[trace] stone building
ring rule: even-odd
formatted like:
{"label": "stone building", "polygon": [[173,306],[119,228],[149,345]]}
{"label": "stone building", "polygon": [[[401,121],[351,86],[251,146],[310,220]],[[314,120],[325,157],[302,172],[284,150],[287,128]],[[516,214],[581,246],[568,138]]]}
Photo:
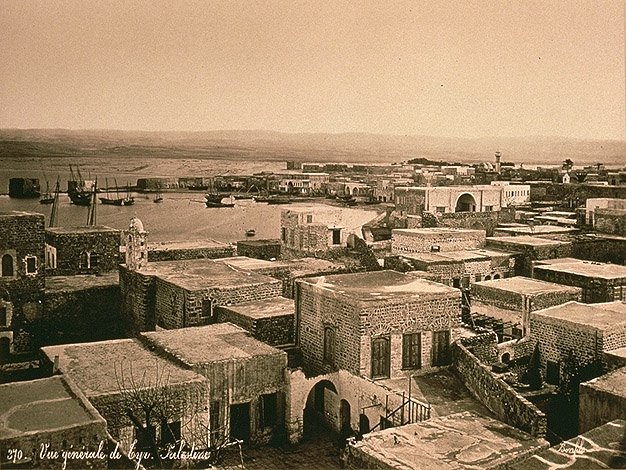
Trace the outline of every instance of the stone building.
{"label": "stone building", "polygon": [[486,280],[472,284],[471,291],[472,312],[483,314],[506,321],[513,320],[520,325],[524,336],[528,333],[531,313],[535,311],[563,304],[567,302],[580,300],[581,294],[581,289],[519,276],[506,279],[500,279]]}
{"label": "stone building", "polygon": [[626,209],[595,209],[593,222],[595,230],[599,232],[621,236],[626,236]]}
{"label": "stone building", "polygon": [[363,225],[369,221],[374,216],[356,211],[347,212],[336,208],[324,208],[304,206],[281,211],[281,241],[284,248],[297,252],[308,253],[323,252],[330,249],[346,247],[349,234],[361,234]]}
{"label": "stone building", "polygon": [[263,300],[247,302],[241,304],[216,307],[218,322],[229,322],[239,326],[250,332],[255,339],[277,347],[286,347],[294,345],[295,337],[294,325],[295,309],[294,300],[282,297]]}
{"label": "stone building", "polygon": [[503,188],[502,198],[503,202],[502,206],[504,207],[528,204],[530,201],[530,185],[518,184],[512,184],[508,181],[493,181],[489,184]]}
{"label": "stone building", "polygon": [[582,365],[604,360],[604,352],[626,347],[626,304],[622,302],[611,302],[594,304],[590,305],[572,301],[558,306],[550,307],[530,314],[530,338],[538,343],[541,357],[541,363],[545,372],[544,376],[548,383],[559,383],[563,370],[563,363],[571,353],[577,364]]}
{"label": "stone building", "polygon": [[484,247],[486,239],[486,234],[484,230],[476,230],[442,227],[434,228],[398,229],[392,230],[392,254],[403,254],[437,252],[447,252],[463,250],[469,250]]}
{"label": "stone building", "polygon": [[498,186],[482,185],[470,186],[410,187],[395,187],[395,197],[396,209],[402,213],[407,214],[422,215],[423,212],[437,213],[466,212],[487,212],[500,211],[502,207],[506,205],[503,199],[503,188]]}
{"label": "stone building", "polygon": [[595,221],[596,219],[595,212],[601,209],[615,210],[619,211],[622,210],[626,210],[626,199],[614,198],[600,198],[588,197],[585,202],[585,221],[587,225],[595,227]]}
{"label": "stone building", "polygon": [[204,240],[186,241],[180,241],[158,242],[148,243],[148,256],[151,261],[166,261],[196,259],[204,258],[211,259],[227,257],[235,255],[235,248],[231,245],[213,240]]}
{"label": "stone building", "polygon": [[141,340],[157,354],[182,365],[207,379],[207,401],[210,409],[212,428],[233,439],[238,439],[255,444],[268,443],[272,438],[280,435],[284,429],[284,415],[286,391],[285,370],[288,362],[286,353],[252,338],[245,330],[229,323],[215,325],[141,334]]}
{"label": "stone building", "polygon": [[284,192],[292,194],[302,194],[306,195],[319,194],[325,194],[330,177],[328,173],[320,173],[291,172],[289,173],[283,173],[279,175],[279,184],[278,188],[280,192]]}
{"label": "stone building", "polygon": [[138,270],[133,270],[124,264],[120,268],[120,284],[123,312],[133,325],[135,331],[145,331],[154,330],[156,326],[169,329],[213,323],[217,320],[214,307],[221,305],[234,305],[240,303],[277,297],[282,294],[282,285],[281,281],[271,277],[246,271],[234,269],[224,263],[209,259],[197,259],[193,260],[150,262]]}
{"label": "stone building", "polygon": [[405,254],[385,259],[385,267],[401,271],[421,270],[428,273],[428,278],[437,282],[455,287],[461,287],[463,277],[467,277],[470,284],[483,280],[498,279],[512,276],[514,272],[515,260],[512,254],[492,250],[476,249],[474,250],[466,250],[422,253]]}
{"label": "stone building", "polygon": [[[150,350],[138,338],[87,343],[42,347],[44,366],[50,373],[61,373],[70,379],[106,421],[108,430],[114,439],[119,442],[123,450],[128,451],[133,441],[142,439],[138,425],[146,425],[141,403],[148,403],[149,397],[138,398],[139,402],[134,400],[139,390],[154,390],[167,401],[168,409],[161,426],[154,429],[156,439],[162,442],[169,438],[184,439],[190,443],[202,441],[202,437],[195,435],[195,424],[204,419],[203,409],[206,403],[206,378],[177,364],[162,358]],[[165,406],[165,402],[157,401],[155,406]]]}
{"label": "stone building", "polygon": [[541,280],[582,288],[582,301],[587,303],[606,302],[617,300],[626,300],[626,266],[579,260],[572,258],[561,258],[553,260],[547,260],[535,265],[533,272],[534,277]]}
{"label": "stone building", "polygon": [[10,351],[24,351],[30,348],[32,329],[42,316],[45,281],[45,253],[44,216],[40,214],[13,211],[0,213],[0,329],[0,357],[7,357]]}
{"label": "stone building", "polygon": [[516,259],[515,274],[519,276],[533,277],[533,273],[534,261],[551,259],[570,256],[572,251],[572,243],[568,241],[521,235],[519,236],[508,236],[488,237],[486,240],[487,248],[509,252],[516,254]]}
{"label": "stone building", "polygon": [[121,231],[105,226],[82,226],[78,227],[50,227],[45,229],[46,255],[45,260],[46,274],[53,275],[99,274],[117,270],[120,260]]}
{"label": "stone building", "polygon": [[[94,407],[89,403],[78,387],[64,377],[51,377],[42,379],[0,385],[0,450],[0,468],[79,469],[108,469],[107,434],[107,423]],[[82,450],[96,453],[102,444],[103,450],[92,458],[84,459],[68,459],[65,466],[61,451],[78,451]],[[56,457],[51,454],[42,454],[42,445],[47,447],[49,451],[58,453]]]}
{"label": "stone building", "polygon": [[237,255],[266,260],[276,260],[280,258],[281,254],[281,241],[277,239],[275,240],[245,240],[237,241],[236,253]]}
{"label": "stone building", "polygon": [[626,417],[626,366],[597,378],[591,380],[580,385],[579,406],[579,429],[582,433],[610,421]]}
{"label": "stone building", "polygon": [[456,289],[395,271],[380,271],[363,273],[336,275],[297,280],[296,307],[297,343],[301,349],[305,367],[317,374],[342,369],[354,374],[376,379],[402,376],[415,370],[449,364],[449,349],[453,328],[460,324],[460,292]]}

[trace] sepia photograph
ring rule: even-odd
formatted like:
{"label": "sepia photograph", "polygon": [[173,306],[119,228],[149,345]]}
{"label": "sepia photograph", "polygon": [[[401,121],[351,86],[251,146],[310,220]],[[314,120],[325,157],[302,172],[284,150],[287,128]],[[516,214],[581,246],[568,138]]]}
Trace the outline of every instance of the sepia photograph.
{"label": "sepia photograph", "polygon": [[626,2],[613,0],[0,0],[0,469],[96,470],[207,469],[239,470],[626,469]]}

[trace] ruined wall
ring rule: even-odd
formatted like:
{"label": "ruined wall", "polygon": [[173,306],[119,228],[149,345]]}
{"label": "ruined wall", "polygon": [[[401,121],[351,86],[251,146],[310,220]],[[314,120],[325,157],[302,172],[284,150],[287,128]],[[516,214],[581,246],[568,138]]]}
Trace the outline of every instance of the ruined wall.
{"label": "ruined wall", "polygon": [[[67,275],[104,273],[117,270],[120,260],[120,231],[116,230],[106,229],[99,232],[85,232],[81,231],[71,232],[66,231],[58,232],[52,230],[46,230],[45,238],[47,244],[56,248],[56,268],[46,268],[47,275]],[[81,253],[90,253],[90,264],[81,263]],[[97,256],[97,262],[93,262],[93,256]]]}
{"label": "ruined wall", "polygon": [[235,256],[235,247],[230,245],[189,248],[167,248],[166,246],[150,245],[148,252],[150,262],[159,261],[184,260],[197,259],[215,259]]}
{"label": "ruined wall", "polygon": [[124,323],[125,322],[121,307],[121,294],[119,285],[86,287],[82,289],[68,289],[64,290],[56,289],[52,292],[46,292],[44,306],[45,313],[41,325],[44,333],[37,344],[45,345],[94,341],[98,341],[124,337],[126,329]]}
{"label": "ruined wall", "polygon": [[244,240],[240,241],[237,241],[237,256],[244,256],[259,259],[266,260],[279,259],[281,254],[281,244],[280,240]]}
{"label": "ruined wall", "polygon": [[294,313],[284,315],[261,318],[254,318],[233,310],[226,306],[221,306],[217,308],[218,322],[230,322],[239,326],[250,332],[254,338],[258,340],[274,346],[281,346],[290,344],[294,344],[295,339],[294,324]]}
{"label": "ruined wall", "polygon": [[[602,377],[581,384],[579,388],[579,432],[582,433],[616,419],[623,419],[626,415],[626,397],[623,389],[611,389],[600,385],[604,379]],[[626,369],[622,368],[615,371],[608,375],[612,378],[616,378],[621,377],[621,384],[625,383]]]}
{"label": "ruined wall", "polygon": [[430,231],[430,230],[410,232],[405,232],[401,230],[392,230],[392,254],[398,254],[421,253],[431,252],[434,246],[439,247],[439,251],[455,251],[479,248],[483,247],[485,243],[485,232],[481,230],[455,231]]}
{"label": "ruined wall", "polygon": [[547,419],[546,415],[502,380],[498,379],[490,370],[489,365],[484,364],[465,346],[463,340],[453,343],[453,366],[459,374],[466,386],[475,397],[495,415],[497,419],[528,433],[535,437],[544,437],[547,429]]}
{"label": "ruined wall", "polygon": [[572,248],[571,243],[564,242],[559,245],[552,245],[548,246],[542,245],[522,245],[510,242],[500,237],[494,237],[487,240],[487,248],[505,251],[518,254],[515,258],[515,275],[529,277],[533,277],[533,261],[569,257],[572,255]]}

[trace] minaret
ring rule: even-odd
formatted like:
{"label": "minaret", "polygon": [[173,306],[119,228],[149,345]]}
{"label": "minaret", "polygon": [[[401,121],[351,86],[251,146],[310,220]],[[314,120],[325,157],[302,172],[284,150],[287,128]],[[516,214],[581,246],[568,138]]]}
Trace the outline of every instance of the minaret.
{"label": "minaret", "polygon": [[128,269],[134,271],[139,270],[146,265],[148,261],[147,233],[144,229],[143,223],[137,217],[133,217],[131,220],[126,241],[126,265]]}
{"label": "minaret", "polygon": [[501,157],[501,153],[498,151],[496,151],[495,156],[495,172],[498,174],[502,173],[501,172],[501,165],[500,161]]}

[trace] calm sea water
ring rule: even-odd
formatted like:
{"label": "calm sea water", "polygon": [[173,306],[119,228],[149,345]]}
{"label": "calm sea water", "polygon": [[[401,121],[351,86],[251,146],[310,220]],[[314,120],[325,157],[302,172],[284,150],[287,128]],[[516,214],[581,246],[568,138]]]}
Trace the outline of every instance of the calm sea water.
{"label": "calm sea water", "polygon": [[[256,233],[253,239],[280,238],[280,215],[282,210],[291,207],[327,208],[325,204],[310,204],[270,205],[249,200],[239,200],[233,208],[207,208],[204,202],[203,192],[198,193],[164,193],[164,202],[157,204],[152,201],[153,195],[135,194],[135,204],[131,206],[117,206],[97,204],[97,224],[126,230],[133,215],[140,218],[149,234],[149,241],[173,241],[211,239],[229,243],[247,238],[245,232],[250,229],[254,229]],[[71,204],[66,194],[61,194],[58,221],[59,226],[78,226],[87,224],[88,208]],[[45,216],[47,225],[51,210],[51,205],[41,205],[37,199],[13,199],[6,196],[0,196],[0,212],[15,210],[41,213]],[[355,208],[341,208],[343,226],[358,226],[375,217],[377,212]]]}

